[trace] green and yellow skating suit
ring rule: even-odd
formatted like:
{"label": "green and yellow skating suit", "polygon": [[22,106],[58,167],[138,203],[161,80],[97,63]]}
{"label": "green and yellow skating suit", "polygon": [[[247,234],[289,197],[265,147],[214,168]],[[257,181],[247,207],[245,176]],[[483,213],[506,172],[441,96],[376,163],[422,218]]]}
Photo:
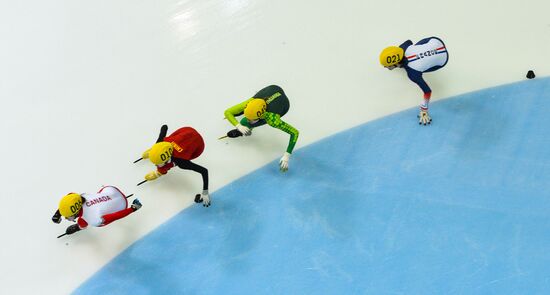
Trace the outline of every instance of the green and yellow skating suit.
{"label": "green and yellow skating suit", "polygon": [[282,88],[275,85],[271,85],[262,89],[251,98],[228,109],[224,113],[226,119],[234,126],[235,126],[239,123],[235,117],[243,114],[247,105],[251,100],[260,98],[266,100],[267,108],[262,118],[261,118],[255,123],[251,124],[245,116],[241,119],[240,124],[252,129],[263,125],[267,123],[270,126],[286,132],[290,135],[289,143],[286,151],[291,154],[297,141],[300,132],[295,128],[281,119],[289,110],[289,101]]}

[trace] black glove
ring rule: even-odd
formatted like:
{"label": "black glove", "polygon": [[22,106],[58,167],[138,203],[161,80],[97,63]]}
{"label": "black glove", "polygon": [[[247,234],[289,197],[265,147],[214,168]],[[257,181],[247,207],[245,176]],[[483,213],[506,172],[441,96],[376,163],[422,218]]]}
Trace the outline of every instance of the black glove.
{"label": "black glove", "polygon": [[227,136],[230,138],[236,138],[244,135],[237,129],[232,129],[234,130],[231,130],[227,132]]}
{"label": "black glove", "polygon": [[196,194],[194,201],[196,203],[200,203],[202,202],[201,195],[202,194]]}
{"label": "black glove", "polygon": [[62,217],[58,209],[52,217],[52,220],[53,222],[58,224],[62,221]]}
{"label": "black glove", "polygon": [[132,205],[130,206],[133,210],[134,212],[138,210],[142,207],[142,205],[138,199],[136,197],[132,203]]}
{"label": "black glove", "polygon": [[74,224],[66,228],[66,234],[69,235],[73,234],[81,230],[78,224]]}

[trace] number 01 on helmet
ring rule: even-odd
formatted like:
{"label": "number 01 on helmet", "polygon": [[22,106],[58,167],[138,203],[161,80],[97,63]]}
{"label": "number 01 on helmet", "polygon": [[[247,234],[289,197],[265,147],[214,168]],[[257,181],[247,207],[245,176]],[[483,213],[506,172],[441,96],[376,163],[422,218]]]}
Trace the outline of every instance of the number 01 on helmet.
{"label": "number 01 on helmet", "polygon": [[403,58],[404,54],[404,52],[402,48],[394,46],[391,46],[386,48],[381,52],[380,57],[380,62],[382,66],[387,67],[394,66],[400,63]]}
{"label": "number 01 on helmet", "polygon": [[171,143],[167,142],[159,142],[152,146],[151,150],[149,152],[149,158],[152,163],[156,165],[161,165],[166,163],[171,159],[173,151],[173,147]]}

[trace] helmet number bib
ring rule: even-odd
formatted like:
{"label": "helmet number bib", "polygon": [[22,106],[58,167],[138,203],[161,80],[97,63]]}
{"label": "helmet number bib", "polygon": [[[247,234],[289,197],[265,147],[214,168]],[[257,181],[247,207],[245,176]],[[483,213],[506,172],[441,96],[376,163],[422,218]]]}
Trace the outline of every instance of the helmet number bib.
{"label": "helmet number bib", "polygon": [[398,54],[395,55],[387,56],[386,60],[388,64],[393,64],[399,62],[400,58],[400,55]]}
{"label": "helmet number bib", "polygon": [[164,153],[160,155],[161,160],[164,162],[166,162],[171,156],[171,154],[172,150],[171,149],[164,152]]}
{"label": "helmet number bib", "polygon": [[83,203],[80,202],[75,203],[74,205],[70,206],[71,213],[75,214],[79,212],[78,211],[82,208],[81,204]]}

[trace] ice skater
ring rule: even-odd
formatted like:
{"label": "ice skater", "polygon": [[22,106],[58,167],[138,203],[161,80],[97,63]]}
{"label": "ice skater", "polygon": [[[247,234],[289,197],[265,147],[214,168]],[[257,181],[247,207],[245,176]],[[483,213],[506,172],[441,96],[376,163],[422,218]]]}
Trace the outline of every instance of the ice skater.
{"label": "ice skater", "polygon": [[62,221],[62,217],[68,220],[77,223],[67,227],[64,235],[71,235],[89,226],[100,227],[107,225],[119,219],[123,218],[140,209],[142,205],[138,199],[134,199],[133,203],[128,207],[127,197],[117,188],[113,186],[103,186],[97,193],[93,194],[83,193],[84,194],[70,193],[61,199],[58,209],[52,217],[52,221],[58,224]]}
{"label": "ice skater", "polygon": [[[289,142],[286,150],[279,162],[280,171],[285,172],[288,170],[290,157],[298,139],[299,131],[295,128],[281,119],[288,111],[290,106],[288,98],[281,87],[275,85],[271,85],[262,89],[252,97],[226,110],[224,114],[226,119],[237,129],[232,130],[227,133],[227,137],[251,136],[252,130],[265,124],[289,134],[290,136]],[[245,115],[239,122],[234,116]]]}
{"label": "ice skater", "polygon": [[204,167],[190,161],[200,156],[203,153],[205,146],[202,136],[194,129],[190,127],[183,127],[178,129],[167,137],[168,125],[163,125],[156,143],[142,154],[142,159],[149,159],[155,165],[157,169],[145,175],[145,181],[152,181],[165,174],[175,166],[185,170],[191,170],[201,174],[203,181],[203,191],[195,196],[195,202],[202,203],[204,207],[209,207],[211,203],[208,190],[208,170]]}
{"label": "ice skater", "polygon": [[429,104],[432,92],[430,88],[423,78],[423,73],[432,72],[440,69],[447,64],[449,57],[446,47],[442,40],[436,37],[430,37],[421,40],[415,44],[410,40],[406,41],[398,47],[392,46],[385,48],[380,55],[380,63],[387,69],[392,70],[398,67],[405,69],[410,80],[417,84],[421,88],[424,93],[424,97],[423,102],[420,106],[419,123],[425,125],[430,124],[432,120],[428,112]]}

